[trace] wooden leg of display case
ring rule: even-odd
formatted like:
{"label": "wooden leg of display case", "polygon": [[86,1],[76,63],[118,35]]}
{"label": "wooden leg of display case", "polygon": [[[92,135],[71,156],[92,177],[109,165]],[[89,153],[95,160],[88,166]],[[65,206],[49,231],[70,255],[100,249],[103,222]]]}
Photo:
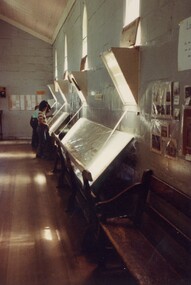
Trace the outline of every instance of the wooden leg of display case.
{"label": "wooden leg of display case", "polygon": [[[58,159],[60,162],[61,166],[60,175],[59,173],[57,188],[61,188],[64,189],[64,188],[66,185],[66,181],[65,177],[67,172],[67,168],[65,159],[59,146],[58,148],[58,152],[57,153]],[[56,168],[57,170],[57,165],[55,166]],[[58,164],[58,161],[57,162]]]}
{"label": "wooden leg of display case", "polygon": [[75,210],[76,206],[76,196],[78,189],[79,188],[77,183],[77,179],[72,166],[70,160],[68,156],[67,157],[67,168],[69,175],[70,190],[71,192],[69,197],[66,211],[69,212],[73,212]]}
{"label": "wooden leg of display case", "polygon": [[0,140],[3,140],[3,136],[2,123],[2,115],[3,111],[1,109],[0,111]]}
{"label": "wooden leg of display case", "polygon": [[59,171],[58,166],[60,159],[60,157],[57,151],[56,156],[54,163],[54,166],[52,171],[53,173],[57,173]]}

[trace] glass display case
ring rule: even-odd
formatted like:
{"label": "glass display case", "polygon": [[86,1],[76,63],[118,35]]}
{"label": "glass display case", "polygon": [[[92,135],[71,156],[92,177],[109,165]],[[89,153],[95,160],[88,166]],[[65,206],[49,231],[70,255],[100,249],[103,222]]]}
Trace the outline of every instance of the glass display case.
{"label": "glass display case", "polygon": [[122,48],[114,47],[106,51],[101,54],[101,57],[111,78],[124,106],[128,106],[128,108],[137,111],[138,99],[139,77],[139,47],[133,48]]}
{"label": "glass display case", "polygon": [[133,139],[133,135],[131,134],[111,129],[107,127],[89,120],[85,118],[80,118],[72,127],[61,141],[61,145],[64,151],[69,156],[73,166],[74,171],[79,180],[83,183],[82,174],[84,170],[89,174],[88,179],[91,186],[95,191],[99,186],[102,177],[107,170],[112,168],[112,164],[115,160]]}

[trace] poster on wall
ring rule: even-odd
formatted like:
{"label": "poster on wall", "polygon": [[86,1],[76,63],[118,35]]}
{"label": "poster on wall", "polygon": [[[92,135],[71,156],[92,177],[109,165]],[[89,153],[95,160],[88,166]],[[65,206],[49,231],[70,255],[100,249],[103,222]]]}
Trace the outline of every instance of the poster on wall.
{"label": "poster on wall", "polygon": [[25,102],[26,106],[26,110],[34,110],[34,109],[36,105],[36,96],[34,95],[25,95],[25,100],[26,98]]}
{"label": "poster on wall", "polygon": [[36,95],[9,95],[9,110],[22,110],[20,111],[29,110],[34,110],[34,109],[36,105]]}
{"label": "poster on wall", "polygon": [[179,33],[178,52],[178,70],[181,71],[191,69],[191,17],[188,18],[183,20],[179,25]]}
{"label": "poster on wall", "polygon": [[21,110],[20,103],[20,95],[10,95],[9,98],[9,109],[12,110]]}

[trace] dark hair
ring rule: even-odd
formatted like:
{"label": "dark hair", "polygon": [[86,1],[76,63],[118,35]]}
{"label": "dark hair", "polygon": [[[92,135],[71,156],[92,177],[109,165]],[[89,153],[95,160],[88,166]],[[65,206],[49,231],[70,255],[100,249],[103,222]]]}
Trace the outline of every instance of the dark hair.
{"label": "dark hair", "polygon": [[40,102],[39,107],[39,111],[43,111],[48,105],[48,102],[44,100]]}

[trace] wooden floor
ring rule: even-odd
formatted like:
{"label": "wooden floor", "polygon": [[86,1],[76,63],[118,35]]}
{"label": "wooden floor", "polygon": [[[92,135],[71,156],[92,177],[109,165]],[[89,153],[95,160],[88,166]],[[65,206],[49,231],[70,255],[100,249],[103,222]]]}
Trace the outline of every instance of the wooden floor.
{"label": "wooden floor", "polygon": [[30,144],[26,142],[7,142],[1,141],[0,144],[0,285],[91,285],[132,284],[129,277],[121,273],[107,272],[97,267],[96,263],[88,256],[81,251],[81,245],[83,233],[86,225],[80,210],[76,209],[73,213],[66,213],[65,209],[67,201],[67,196],[68,189],[62,189],[63,195],[60,194],[60,190],[57,189],[57,178],[55,174],[52,174],[53,162],[35,158],[35,154],[32,150]]}

